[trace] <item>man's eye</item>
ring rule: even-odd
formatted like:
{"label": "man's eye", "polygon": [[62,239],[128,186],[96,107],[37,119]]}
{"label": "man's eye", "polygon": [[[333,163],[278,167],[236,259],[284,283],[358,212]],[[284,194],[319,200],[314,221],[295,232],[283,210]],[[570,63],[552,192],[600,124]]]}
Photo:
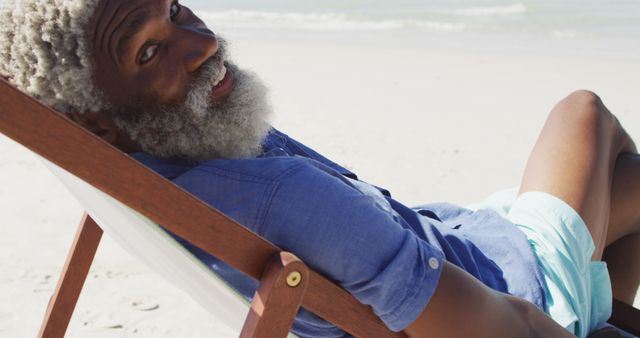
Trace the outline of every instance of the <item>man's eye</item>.
{"label": "man's eye", "polygon": [[173,21],[180,12],[182,7],[181,6],[178,2],[174,2],[171,4],[170,11],[170,17]]}
{"label": "man's eye", "polygon": [[150,61],[156,54],[158,49],[158,45],[149,45],[151,46],[146,47],[141,55],[139,63],[144,64]]}

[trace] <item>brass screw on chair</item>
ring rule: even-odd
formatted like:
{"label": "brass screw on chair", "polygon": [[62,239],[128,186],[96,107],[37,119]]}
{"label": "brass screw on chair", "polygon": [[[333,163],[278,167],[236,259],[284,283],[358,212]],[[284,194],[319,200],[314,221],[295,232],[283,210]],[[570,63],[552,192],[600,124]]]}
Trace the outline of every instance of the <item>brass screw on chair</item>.
{"label": "brass screw on chair", "polygon": [[288,274],[286,281],[288,286],[292,287],[296,287],[300,284],[302,280],[302,276],[300,272],[296,271],[294,271]]}

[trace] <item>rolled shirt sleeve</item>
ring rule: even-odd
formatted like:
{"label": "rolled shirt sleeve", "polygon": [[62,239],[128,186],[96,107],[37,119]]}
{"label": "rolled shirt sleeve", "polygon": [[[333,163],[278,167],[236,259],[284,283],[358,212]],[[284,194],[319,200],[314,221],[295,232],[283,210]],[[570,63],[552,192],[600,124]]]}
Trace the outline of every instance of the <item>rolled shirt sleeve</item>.
{"label": "rolled shirt sleeve", "polygon": [[282,180],[273,196],[263,224],[258,227],[258,233],[283,249],[294,253],[313,269],[339,284],[363,303],[371,306],[375,312],[392,331],[401,331],[414,321],[424,310],[435,290],[442,270],[444,256],[440,250],[421,239],[402,225],[384,204],[384,199],[362,191],[332,169],[313,161],[303,161],[302,165]]}

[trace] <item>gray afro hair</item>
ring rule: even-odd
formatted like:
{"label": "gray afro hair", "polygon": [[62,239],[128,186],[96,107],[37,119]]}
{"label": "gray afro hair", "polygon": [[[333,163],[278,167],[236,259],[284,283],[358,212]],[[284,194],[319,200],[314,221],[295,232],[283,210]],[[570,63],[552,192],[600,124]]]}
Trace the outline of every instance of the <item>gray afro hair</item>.
{"label": "gray afro hair", "polygon": [[93,80],[93,68],[90,56],[92,46],[88,34],[89,22],[100,0],[0,0],[0,75],[7,77],[20,89],[38,99],[45,104],[62,112],[75,112],[100,111],[103,107],[101,96],[97,90]]}

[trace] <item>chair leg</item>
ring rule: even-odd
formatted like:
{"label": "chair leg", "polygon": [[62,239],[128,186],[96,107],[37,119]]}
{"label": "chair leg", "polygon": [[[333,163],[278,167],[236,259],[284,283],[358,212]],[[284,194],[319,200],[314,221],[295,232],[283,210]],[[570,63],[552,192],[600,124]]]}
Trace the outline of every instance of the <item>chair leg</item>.
{"label": "chair leg", "polygon": [[38,337],[51,338],[64,337],[67,328],[86,278],[98,247],[103,231],[90,216],[85,213],[80,224],[63,269],[55,291],[50,300]]}
{"label": "chair leg", "polygon": [[267,266],[261,279],[259,288],[254,296],[249,313],[241,333],[240,338],[283,338],[287,336],[302,302],[309,280],[309,271],[305,264],[292,254],[282,252],[277,254]]}

